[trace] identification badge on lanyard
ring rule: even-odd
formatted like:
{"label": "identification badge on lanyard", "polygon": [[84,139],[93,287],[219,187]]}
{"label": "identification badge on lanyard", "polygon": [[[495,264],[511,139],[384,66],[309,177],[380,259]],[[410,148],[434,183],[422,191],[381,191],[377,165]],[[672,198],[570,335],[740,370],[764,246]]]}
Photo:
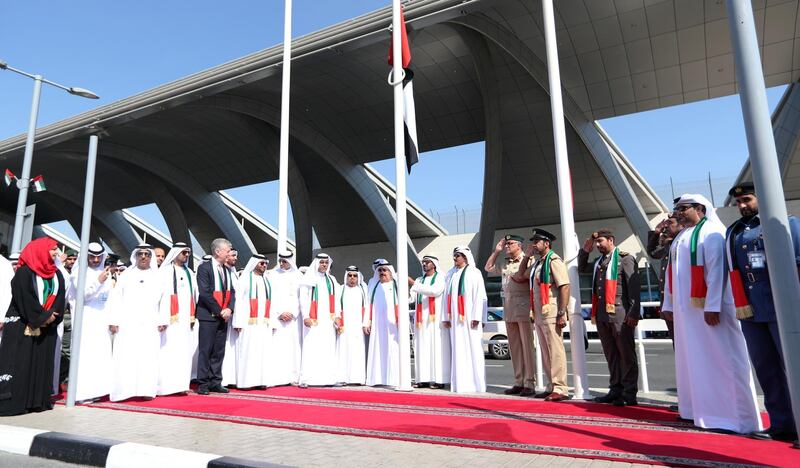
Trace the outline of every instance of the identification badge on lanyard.
{"label": "identification badge on lanyard", "polygon": [[754,269],[761,269],[765,268],[766,264],[766,259],[764,251],[751,251],[747,253],[749,266]]}

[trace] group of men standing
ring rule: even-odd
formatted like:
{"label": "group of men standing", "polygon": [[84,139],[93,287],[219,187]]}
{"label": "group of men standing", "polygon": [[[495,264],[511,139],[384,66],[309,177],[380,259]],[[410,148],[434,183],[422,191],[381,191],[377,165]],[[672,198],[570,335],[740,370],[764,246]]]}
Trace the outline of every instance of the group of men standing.
{"label": "group of men standing", "polygon": [[[730,189],[742,217],[726,229],[711,203],[701,195],[686,194],[674,200],[674,210],[651,237],[647,252],[661,261],[662,314],[674,339],[679,419],[691,421],[698,427],[747,434],[755,438],[793,441],[797,439],[769,277],[756,195],[752,183],[744,183]],[[521,236],[508,235],[499,241],[484,269],[502,274],[504,311],[515,381],[505,393],[559,401],[569,398],[566,382],[566,361],[561,332],[574,305],[570,305],[569,280],[564,262],[549,249],[556,236],[536,228],[530,244],[524,251]],[[637,405],[638,369],[634,333],[640,319],[640,283],[636,258],[618,248],[613,231],[601,228],[587,238],[577,258],[579,272],[592,275],[591,319],[596,325],[609,370],[609,393],[595,398],[596,402],[624,406]],[[533,338],[534,325],[542,347],[543,367],[548,381],[544,392],[535,393]],[[762,386],[771,427],[763,431],[755,394],[750,362]],[[800,266],[800,221],[789,217],[795,259]],[[595,248],[601,255],[591,262],[588,257]],[[502,263],[496,259],[504,249],[507,256]]]}
{"label": "group of men standing", "polygon": [[400,360],[399,313],[407,313],[409,303],[415,306],[413,325],[416,363],[416,386],[449,387],[456,392],[485,392],[481,323],[486,321],[487,300],[483,281],[467,246],[454,250],[454,267],[440,273],[438,259],[429,256],[422,259],[424,276],[409,279],[411,298],[398,298],[396,272],[385,258],[373,262],[373,275],[367,285],[357,266],[347,266],[341,285],[331,273],[333,258],[321,252],[303,272],[298,269],[290,252],[280,253],[278,267],[269,271],[267,257],[253,254],[242,271],[235,271],[236,253],[227,239],[213,240],[210,258],[204,259],[195,272],[190,269],[191,248],[185,243],[176,243],[161,259],[150,245],[140,245],[131,252],[131,266],[113,282],[103,245],[91,243],[85,259],[81,255],[72,271],[68,299],[74,303],[79,268],[87,268],[76,401],[90,401],[108,395],[112,400],[186,393],[194,379],[197,394],[228,393],[228,387],[257,388],[293,384],[303,387],[353,384],[399,387]]}

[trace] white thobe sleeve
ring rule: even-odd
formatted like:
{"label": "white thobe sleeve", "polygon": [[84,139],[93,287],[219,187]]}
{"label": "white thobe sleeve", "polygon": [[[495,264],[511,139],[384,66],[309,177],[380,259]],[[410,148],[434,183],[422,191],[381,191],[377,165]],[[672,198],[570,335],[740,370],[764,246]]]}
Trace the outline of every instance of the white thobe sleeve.
{"label": "white thobe sleeve", "polygon": [[[488,301],[482,276],[476,269],[474,274],[470,274],[468,278],[472,291],[471,291],[473,302],[472,310],[468,312],[470,321],[480,321],[484,323],[488,322]],[[472,273],[466,271],[462,274]]]}
{"label": "white thobe sleeve", "polygon": [[115,287],[111,291],[107,303],[109,325],[114,325],[118,326],[121,324],[125,306],[123,298],[124,294],[123,292],[126,286],[125,276],[120,276]]}
{"label": "white thobe sleeve", "polygon": [[707,289],[704,310],[707,312],[720,312],[722,309],[722,300],[725,288],[726,278],[724,267],[724,255],[725,247],[724,234],[718,231],[709,231],[704,236],[702,244],[702,252],[704,264],[704,272]]}
{"label": "white thobe sleeve", "polygon": [[671,312],[673,312],[672,295],[670,291],[671,287],[670,276],[670,270],[673,266],[671,262],[670,262],[665,270],[664,287],[661,310]]}
{"label": "white thobe sleeve", "polygon": [[249,288],[249,282],[246,280],[240,281],[240,286],[236,291],[236,302],[231,325],[235,328],[242,328],[247,327],[250,313],[249,306],[250,293]]}
{"label": "white thobe sleeve", "polygon": [[311,300],[311,294],[312,288],[311,286],[301,285],[299,289],[299,304],[300,310],[299,317],[304,320],[304,319],[309,318],[308,314],[310,310]]}
{"label": "white thobe sleeve", "polygon": [[173,292],[172,285],[172,279],[171,275],[162,274],[159,283],[162,286],[158,308],[159,309],[158,322],[169,325],[170,324],[171,308],[171,296]]}
{"label": "white thobe sleeve", "polygon": [[415,297],[417,294],[421,294],[425,296],[430,296],[437,297],[443,294],[444,290],[444,281],[438,280],[432,284],[421,284],[419,280],[417,280],[411,289],[411,292]]}

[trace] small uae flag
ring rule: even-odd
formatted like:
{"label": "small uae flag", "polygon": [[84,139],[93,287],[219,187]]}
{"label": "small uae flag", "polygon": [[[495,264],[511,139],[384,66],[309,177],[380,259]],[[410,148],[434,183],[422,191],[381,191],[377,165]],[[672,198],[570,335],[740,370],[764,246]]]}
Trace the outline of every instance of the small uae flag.
{"label": "small uae flag", "polygon": [[4,177],[6,186],[10,186],[13,181],[16,180],[16,176],[8,169],[7,170],[6,168]]}
{"label": "small uae flag", "polygon": [[[402,7],[401,8],[401,44],[402,64],[405,74],[403,81],[403,98],[404,110],[403,114],[404,120],[405,148],[406,160],[408,172],[410,173],[412,165],[418,162],[418,144],[412,80],[413,80],[413,72],[410,68],[411,55],[404,15]],[[392,46],[390,41],[389,56],[389,64],[393,65]]]}
{"label": "small uae flag", "polygon": [[34,192],[41,192],[46,190],[46,188],[43,177],[39,175],[31,179],[32,187]]}

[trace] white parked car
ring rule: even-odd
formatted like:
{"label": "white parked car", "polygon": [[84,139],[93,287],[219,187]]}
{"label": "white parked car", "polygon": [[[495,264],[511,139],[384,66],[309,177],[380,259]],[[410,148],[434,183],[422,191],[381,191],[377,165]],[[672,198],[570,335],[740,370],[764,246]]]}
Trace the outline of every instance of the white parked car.
{"label": "white parked car", "polygon": [[488,322],[484,324],[483,335],[483,342],[484,352],[494,359],[510,359],[510,354],[507,336],[506,325],[503,319],[503,309],[499,307],[490,307],[487,314]]}

